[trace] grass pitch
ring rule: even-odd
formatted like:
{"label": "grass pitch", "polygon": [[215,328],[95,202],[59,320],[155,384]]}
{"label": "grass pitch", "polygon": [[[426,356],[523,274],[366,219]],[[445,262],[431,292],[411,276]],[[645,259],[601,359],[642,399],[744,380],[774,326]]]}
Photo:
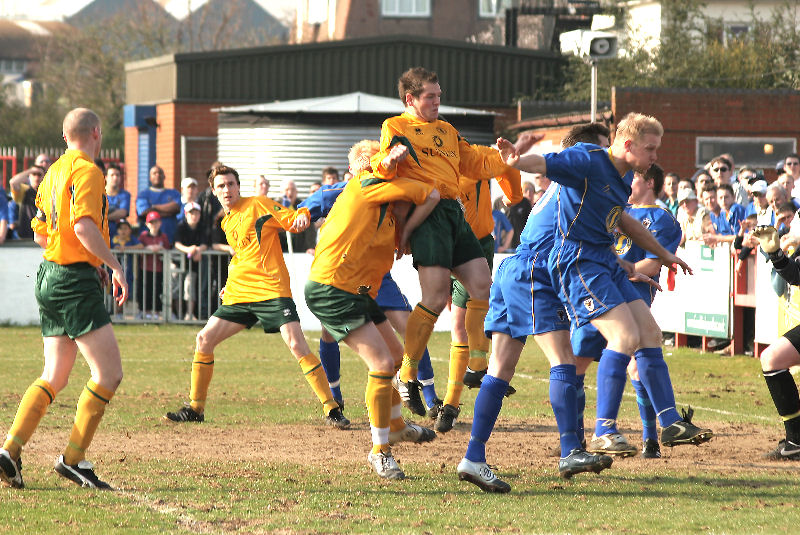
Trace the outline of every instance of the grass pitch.
{"label": "grass pitch", "polygon": [[[569,481],[559,480],[549,449],[558,442],[548,398],[548,365],[532,340],[525,351],[513,383],[519,392],[505,402],[496,431],[487,447],[489,460],[513,487],[511,495],[489,495],[456,478],[455,467],[467,444],[475,391],[465,391],[459,422],[454,430],[428,445],[400,445],[394,450],[409,478],[401,482],[381,481],[364,462],[370,443],[363,398],[367,370],[355,354],[342,347],[343,389],[354,430],[339,432],[323,426],[321,410],[280,338],[253,330],[237,335],[218,348],[205,424],[170,424],[161,417],[187,399],[195,328],[178,326],[117,326],[126,375],[108,410],[89,453],[100,476],[121,489],[114,493],[88,491],[63,480],[52,471],[52,463],[66,442],[79,393],[89,374],[82,360],[76,365],[70,385],[59,394],[23,455],[26,490],[0,488],[0,530],[4,533],[623,533],[786,533],[800,525],[796,501],[800,464],[763,461],[758,455],[773,446],[783,431],[754,358],[729,358],[667,348],[667,358],[680,407],[691,403],[698,423],[713,428],[717,436],[707,445],[666,450],[663,460],[621,459],[601,475],[579,474]],[[42,370],[41,339],[37,328],[4,327],[1,332],[0,430],[8,430],[23,391]],[[441,397],[446,386],[448,335],[435,333],[430,346]],[[639,443],[640,421],[629,386],[620,416],[622,429],[633,443]],[[594,368],[587,379],[587,417],[594,413]],[[314,349],[318,333],[307,333]]]}

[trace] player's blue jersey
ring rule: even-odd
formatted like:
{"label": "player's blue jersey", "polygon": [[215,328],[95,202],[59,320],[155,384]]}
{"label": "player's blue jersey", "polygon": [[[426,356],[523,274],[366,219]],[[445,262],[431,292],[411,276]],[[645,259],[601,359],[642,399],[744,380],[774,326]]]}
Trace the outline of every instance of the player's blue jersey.
{"label": "player's blue jersey", "polygon": [[322,218],[327,216],[336,200],[348,182],[344,181],[331,185],[324,185],[319,189],[298,205],[298,208],[305,207],[309,210],[310,216],[310,220],[314,222]]}
{"label": "player's blue jersey", "polygon": [[548,177],[562,185],[557,196],[557,230],[561,238],[576,241],[586,241],[594,245],[613,245],[612,233],[631,193],[632,170],[622,176],[613,165],[606,149],[592,144],[579,143],[558,153],[552,153],[545,155]]}
{"label": "player's blue jersey", "polygon": [[[656,205],[647,205],[645,206],[629,207],[626,211],[634,218],[640,221],[653,235],[662,246],[673,254],[677,251],[682,235],[680,224],[670,212]],[[623,259],[633,263],[646,259],[657,259],[657,255],[645,250],[633,243],[629,236],[619,232],[615,236],[615,249],[618,255]],[[647,283],[635,282],[634,286],[640,294],[647,305],[651,305],[655,289]],[[659,278],[658,274],[652,279],[658,282]]]}
{"label": "player's blue jersey", "polygon": [[545,192],[532,208],[520,237],[520,243],[515,251],[520,254],[535,254],[541,252],[541,257],[545,260],[553,246],[556,229],[556,206],[559,184],[552,182]]}

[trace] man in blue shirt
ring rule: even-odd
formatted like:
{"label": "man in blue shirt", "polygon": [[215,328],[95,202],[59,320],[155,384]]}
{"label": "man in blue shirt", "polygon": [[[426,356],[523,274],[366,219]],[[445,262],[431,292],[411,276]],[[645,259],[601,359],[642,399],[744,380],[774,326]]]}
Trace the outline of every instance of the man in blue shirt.
{"label": "man in blue shirt", "polygon": [[[711,430],[699,428],[678,413],[667,366],[661,348],[661,332],[650,311],[618,262],[613,249],[613,232],[620,224],[631,190],[633,171],[644,172],[655,162],[664,127],[654,118],[631,112],[619,122],[613,145],[607,150],[597,146],[580,144],[562,151],[545,155],[527,154],[521,157],[510,142],[500,138],[498,145],[506,162],[524,171],[543,173],[560,184],[556,218],[557,234],[548,262],[552,282],[559,290],[559,297],[577,328],[591,322],[609,342],[603,351],[599,370],[611,377],[623,377],[631,356],[636,358],[640,376],[655,408],[662,427],[661,444],[669,446],[706,442],[714,436]],[[687,265],[673,254],[665,252],[658,257],[668,266],[677,263],[686,271],[690,271]]]}
{"label": "man in blue shirt", "polygon": [[122,175],[120,167],[113,163],[108,165],[106,172],[106,179],[105,188],[108,201],[108,214],[109,236],[112,241],[116,234],[118,222],[122,219],[129,217],[131,194],[122,188]]}
{"label": "man in blue shirt", "polygon": [[[576,359],[578,378],[584,377],[588,367],[595,359],[601,362],[597,377],[598,401],[594,435],[587,449],[592,452],[625,456],[634,455],[637,451],[617,429],[616,422],[625,382],[624,371],[619,367],[611,371],[617,374],[609,376],[601,360],[602,351],[606,346],[606,341],[596,328],[590,323],[573,330],[571,340]],[[682,233],[680,225],[670,212],[656,204],[656,191],[660,191],[664,177],[663,171],[656,163],[645,174],[635,173],[631,186],[632,192],[629,200],[634,205],[625,211],[641,223],[667,251],[674,254],[680,244]],[[660,458],[656,423],[656,415],[646,389],[640,380],[634,359],[627,368],[636,394],[643,426],[643,458]],[[616,232],[615,237],[615,249],[620,258],[632,264],[636,272],[646,275],[657,283],[660,273],[661,263],[656,255],[641,248],[626,233]],[[655,295],[655,289],[652,285],[641,282],[633,282],[634,287],[643,301],[649,308]],[[586,398],[579,391],[579,434],[582,434],[582,417],[583,407],[580,402]]]}
{"label": "man in blue shirt", "polygon": [[[565,478],[584,471],[599,472],[613,464],[609,456],[587,454],[576,433],[577,409],[575,378],[575,360],[569,345],[569,319],[552,285],[547,268],[547,259],[553,244],[556,231],[555,216],[560,186],[552,182],[532,209],[520,237],[520,243],[514,255],[504,260],[499,266],[491,289],[490,306],[485,322],[485,332],[492,337],[493,354],[476,398],[471,436],[465,455],[457,467],[459,479],[469,481],[485,491],[503,493],[511,491],[510,485],[497,477],[486,462],[486,445],[500,412],[503,399],[528,336],[532,334],[550,362],[550,399],[560,435],[561,453],[558,465],[560,475]],[[579,141],[591,141],[608,145],[609,130],[602,125],[590,124],[573,128],[561,144],[571,145]]]}
{"label": "man in blue shirt", "polygon": [[143,229],[147,213],[154,211],[159,213],[162,222],[160,231],[165,233],[169,239],[170,243],[174,243],[174,236],[177,225],[177,215],[181,207],[181,195],[176,189],[164,188],[165,172],[158,166],[153,166],[150,170],[149,175],[150,187],[139,192],[136,201],[136,207],[140,225]]}

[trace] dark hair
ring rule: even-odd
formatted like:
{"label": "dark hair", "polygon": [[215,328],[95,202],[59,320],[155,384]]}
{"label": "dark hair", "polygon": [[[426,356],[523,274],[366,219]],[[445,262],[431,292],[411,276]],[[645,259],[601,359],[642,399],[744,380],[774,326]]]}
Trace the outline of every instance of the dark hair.
{"label": "dark hair", "polygon": [[438,78],[437,74],[422,67],[415,67],[409,69],[402,74],[398,81],[398,92],[400,98],[405,105],[406,99],[406,94],[411,94],[414,98],[419,97],[423,89],[424,83],[438,83]]}
{"label": "dark hair", "polygon": [[704,192],[708,191],[716,193],[717,189],[717,186],[713,183],[710,184],[702,188],[700,192],[701,196]]}
{"label": "dark hair", "polygon": [[723,190],[728,191],[732,196],[736,196],[735,195],[732,185],[728,183],[724,183],[716,187],[717,191]]}
{"label": "dark hair", "polygon": [[94,161],[95,165],[101,170],[104,175],[106,174],[106,166],[102,159],[98,158],[95,158]]}
{"label": "dark hair", "polygon": [[792,201],[787,201],[779,206],[777,211],[781,213],[795,213],[797,210],[794,205]]}
{"label": "dark hair", "polygon": [[208,179],[210,185],[213,189],[215,177],[223,175],[230,174],[234,175],[238,186],[240,184],[240,180],[238,172],[234,168],[223,165],[219,165],[211,168],[208,173],[209,178]]}
{"label": "dark hair", "polygon": [[600,142],[599,136],[603,136],[607,138],[610,136],[610,129],[606,126],[600,123],[590,123],[586,124],[578,125],[570,129],[566,136],[562,139],[561,143],[564,148],[570,147],[580,142],[586,143],[599,144]]}
{"label": "dark hair", "polygon": [[800,161],[800,155],[799,155],[796,153],[791,153],[786,156],[785,155],[784,161],[789,158],[798,159],[796,160]]}
{"label": "dark hair", "polygon": [[106,175],[110,170],[114,169],[118,171],[122,174],[122,172],[121,168],[118,164],[114,163],[109,163],[106,167]]}
{"label": "dark hair", "polygon": [[664,177],[664,173],[663,169],[657,163],[653,163],[643,175],[645,181],[649,180],[653,180],[653,191],[657,197],[663,189]]}
{"label": "dark hair", "polygon": [[321,175],[323,178],[327,175],[331,174],[336,175],[337,179],[339,178],[339,173],[338,171],[335,167],[329,166],[322,169]]}
{"label": "dark hair", "polygon": [[718,156],[714,158],[709,162],[712,165],[718,162],[723,164],[727,166],[729,171],[733,169],[732,164],[729,159],[723,156]]}
{"label": "dark hair", "polygon": [[124,225],[126,225],[130,228],[133,228],[128,220],[123,218],[124,219],[120,219],[117,223],[117,228],[119,228]]}

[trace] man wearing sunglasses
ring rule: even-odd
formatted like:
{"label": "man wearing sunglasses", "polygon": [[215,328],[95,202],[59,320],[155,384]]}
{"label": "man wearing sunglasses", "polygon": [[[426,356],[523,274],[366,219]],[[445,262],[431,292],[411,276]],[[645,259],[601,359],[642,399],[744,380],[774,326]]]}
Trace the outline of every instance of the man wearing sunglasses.
{"label": "man wearing sunglasses", "polygon": [[723,184],[730,184],[733,173],[733,166],[729,159],[722,156],[719,156],[710,161],[709,172],[714,181],[715,185],[718,187]]}
{"label": "man wearing sunglasses", "polygon": [[[786,156],[784,160],[783,170],[785,174],[791,175],[794,180],[794,184],[797,185],[800,178],[800,155],[793,153]],[[800,195],[799,189],[796,185],[794,190],[789,193],[794,197]]]}

